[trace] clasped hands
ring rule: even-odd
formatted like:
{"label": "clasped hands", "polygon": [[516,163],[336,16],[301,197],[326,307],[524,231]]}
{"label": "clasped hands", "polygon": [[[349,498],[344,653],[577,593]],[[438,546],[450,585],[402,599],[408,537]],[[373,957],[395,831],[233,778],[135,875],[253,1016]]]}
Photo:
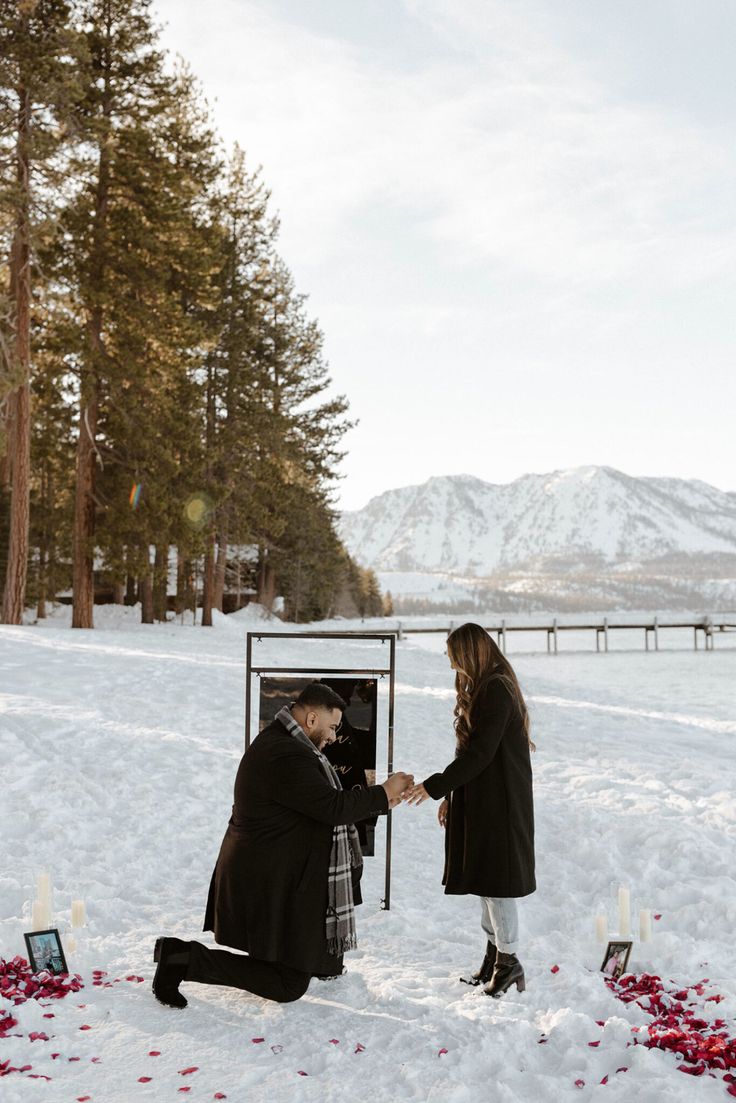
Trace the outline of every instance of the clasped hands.
{"label": "clasped hands", "polygon": [[[401,772],[394,773],[382,784],[387,794],[390,808],[394,808],[403,801],[412,805],[418,805],[429,798],[429,794],[423,784],[414,782],[414,776]],[[441,826],[445,827],[448,803],[446,799],[441,802],[438,814],[438,819]]]}

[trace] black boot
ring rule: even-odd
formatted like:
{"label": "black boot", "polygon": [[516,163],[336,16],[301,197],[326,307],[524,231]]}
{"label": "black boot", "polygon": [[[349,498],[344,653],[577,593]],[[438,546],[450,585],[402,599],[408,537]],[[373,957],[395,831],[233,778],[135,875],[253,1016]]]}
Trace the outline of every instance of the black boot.
{"label": "black boot", "polygon": [[491,979],[493,972],[497,954],[497,948],[490,939],[487,943],[485,956],[478,971],[474,973],[469,977],[459,977],[460,981],[472,986],[477,986],[481,984],[485,984]]}
{"label": "black boot", "polygon": [[167,1006],[183,1009],[187,1006],[187,1000],[178,990],[180,983],[185,979],[189,960],[189,943],[175,938],[166,937],[157,939],[154,951],[154,961],[158,963],[152,985],[153,993],[158,1001]]}
{"label": "black boot", "polygon": [[486,984],[483,990],[485,994],[497,998],[502,995],[515,983],[519,992],[523,992],[525,988],[525,978],[523,968],[515,954],[506,954],[499,951],[497,956],[490,983]]}

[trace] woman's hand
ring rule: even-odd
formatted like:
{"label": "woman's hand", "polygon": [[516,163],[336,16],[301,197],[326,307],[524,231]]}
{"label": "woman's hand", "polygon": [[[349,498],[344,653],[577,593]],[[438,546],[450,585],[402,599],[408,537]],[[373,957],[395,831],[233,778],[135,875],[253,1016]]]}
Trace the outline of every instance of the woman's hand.
{"label": "woman's hand", "polygon": [[438,822],[442,828],[446,828],[448,810],[449,808],[449,802],[447,798],[444,798],[441,802],[438,811]]}
{"label": "woman's hand", "polygon": [[426,790],[423,784],[419,783],[414,785],[406,791],[404,798],[407,803],[415,805],[421,804],[424,800],[429,799],[429,794]]}

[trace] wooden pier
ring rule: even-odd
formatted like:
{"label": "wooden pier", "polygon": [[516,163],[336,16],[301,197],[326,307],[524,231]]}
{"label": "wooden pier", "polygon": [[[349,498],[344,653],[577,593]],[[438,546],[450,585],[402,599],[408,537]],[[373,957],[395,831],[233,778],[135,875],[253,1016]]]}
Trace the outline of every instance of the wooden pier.
{"label": "wooden pier", "polygon": [[[546,623],[526,624],[508,624],[504,618],[498,623],[483,626],[489,634],[496,637],[499,645],[505,654],[507,649],[507,635],[516,632],[536,632],[546,634],[547,652],[557,654],[559,635],[564,632],[595,632],[596,651],[609,651],[609,634],[616,631],[644,631],[644,650],[659,650],[659,631],[665,629],[692,630],[694,649],[698,651],[701,638],[705,651],[713,651],[716,634],[736,631],[736,619],[729,621],[706,616],[695,620],[662,620],[656,615],[652,620],[633,622],[617,621],[606,617],[597,623],[560,623],[557,617]],[[404,626],[400,620],[395,630],[400,638],[413,634],[447,634],[465,620],[459,619],[446,625],[434,627]]]}

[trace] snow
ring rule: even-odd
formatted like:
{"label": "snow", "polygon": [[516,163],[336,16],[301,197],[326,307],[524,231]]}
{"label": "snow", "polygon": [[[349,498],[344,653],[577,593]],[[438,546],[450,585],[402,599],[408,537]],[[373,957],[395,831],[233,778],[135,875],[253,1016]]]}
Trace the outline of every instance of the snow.
{"label": "snow", "polygon": [[[520,903],[527,991],[494,1001],[456,982],[460,972],[479,963],[484,946],[476,899],[442,894],[442,836],[433,802],[394,813],[392,907],[382,912],[383,862],[367,859],[363,907],[358,910],[359,951],[347,956],[348,974],[329,984],[313,981],[304,1000],[277,1006],[238,991],[184,984],[189,1006],[183,1013],[159,1006],[150,994],[153,942],[162,932],[212,943],[200,931],[210,875],[230,811],[233,779],[243,747],[244,634],[253,627],[287,629],[252,608],[216,620],[212,631],[179,624],[140,626],[136,612],[102,607],[95,632],[70,631],[65,612],[36,627],[0,628],[0,737],[4,779],[0,821],[0,957],[24,954],[31,884],[43,867],[53,875],[55,923],[67,938],[71,898],[86,899],[89,921],[80,957],[70,959],[85,978],[86,988],[47,1009],[32,999],[14,1009],[22,1036],[0,1040],[0,1059],[54,1078],[47,1083],[16,1072],[0,1080],[2,1103],[39,1099],[53,1103],[89,1096],[93,1103],[169,1098],[290,1101],[410,1100],[449,1103],[603,1098],[681,1101],[727,1099],[722,1080],[682,1076],[673,1054],[631,1045],[632,1027],[649,1021],[642,1008],[616,1000],[598,973],[602,951],[594,940],[594,916],[600,901],[608,904],[613,931],[613,889],[622,878],[630,884],[635,903],[661,914],[651,944],[635,943],[630,969],[657,973],[681,986],[709,978],[704,991],[725,996],[722,1003],[702,1002],[703,1018],[726,1018],[731,1036],[736,1034],[734,843],[736,828],[732,791],[736,753],[736,638],[717,639],[715,652],[666,649],[645,654],[638,636],[631,650],[573,652],[569,637],[558,656],[511,650],[534,723],[538,892]],[[441,636],[398,643],[395,764],[423,778],[452,758],[452,681]],[[269,655],[336,659],[341,644],[266,643]],[[111,988],[91,986],[92,969],[106,969]],[[51,1040],[28,1040],[31,1031],[46,1031]],[[340,621],[319,628],[364,627]],[[366,654],[357,642],[344,650]]]}

